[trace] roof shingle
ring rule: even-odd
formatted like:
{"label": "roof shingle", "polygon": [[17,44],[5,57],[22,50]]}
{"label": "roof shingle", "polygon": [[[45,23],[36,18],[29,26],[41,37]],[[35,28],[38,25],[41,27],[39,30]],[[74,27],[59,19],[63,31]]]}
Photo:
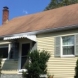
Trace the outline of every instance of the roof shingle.
{"label": "roof shingle", "polygon": [[67,26],[78,25],[78,4],[74,4],[72,5],[66,6],[59,8],[46,11],[41,12],[39,13],[28,15],[15,18],[9,21],[7,24],[0,26],[0,36],[4,36],[8,35],[21,33],[35,31],[39,30],[43,30],[52,28],[63,27]]}

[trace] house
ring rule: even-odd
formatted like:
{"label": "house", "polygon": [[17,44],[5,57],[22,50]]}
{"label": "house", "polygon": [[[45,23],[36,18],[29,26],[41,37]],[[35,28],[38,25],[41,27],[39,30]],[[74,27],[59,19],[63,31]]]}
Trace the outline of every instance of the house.
{"label": "house", "polygon": [[9,11],[8,7],[4,7],[3,12],[3,23],[1,27],[0,25],[0,54],[4,55],[3,56],[2,63],[2,73],[7,75],[7,74],[15,76],[20,74],[23,69],[24,71],[24,65],[27,60],[27,57],[26,57],[29,51],[31,51],[35,49],[43,50],[47,50],[51,55],[51,56],[47,64],[48,65],[47,69],[49,74],[52,75],[54,75],[54,78],[73,78],[75,74],[75,70],[76,62],[78,54],[78,4],[74,4],[72,5],[66,6],[59,8],[51,10],[40,12],[41,13],[32,14],[24,16],[17,17],[11,20],[8,20],[9,16]]}

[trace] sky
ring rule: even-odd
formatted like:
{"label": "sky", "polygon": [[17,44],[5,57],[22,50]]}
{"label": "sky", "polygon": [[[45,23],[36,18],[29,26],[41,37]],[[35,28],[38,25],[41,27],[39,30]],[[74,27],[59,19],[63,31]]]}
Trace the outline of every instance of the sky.
{"label": "sky", "polygon": [[50,0],[0,0],[0,26],[2,23],[2,11],[4,6],[7,6],[9,9],[9,20],[10,20],[15,17],[26,15],[35,13],[43,11],[45,8],[50,2]]}

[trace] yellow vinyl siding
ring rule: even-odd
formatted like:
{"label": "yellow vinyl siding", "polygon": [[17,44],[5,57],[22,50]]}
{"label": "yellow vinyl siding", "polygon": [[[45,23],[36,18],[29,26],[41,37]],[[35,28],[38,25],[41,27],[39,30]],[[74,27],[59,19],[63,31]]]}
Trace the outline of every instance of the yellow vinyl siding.
{"label": "yellow vinyl siding", "polygon": [[74,72],[75,66],[76,58],[62,58],[58,57],[60,58],[50,58],[49,62],[48,63],[48,71],[49,73],[54,75],[55,77],[56,78],[56,77],[59,78],[73,78],[74,76]]}
{"label": "yellow vinyl siding", "polygon": [[73,56],[74,57],[54,57],[54,55],[55,47],[54,49],[55,43],[55,37],[57,36],[72,35],[74,32],[74,34],[78,32],[75,30],[76,31],[72,30],[74,31],[67,31],[61,32],[51,33],[45,34],[37,35],[37,48],[40,50],[47,50],[51,55],[51,56],[47,64],[48,65],[47,69],[49,74],[52,75],[54,75],[54,78],[74,78],[75,70],[75,68],[77,57]]}
{"label": "yellow vinyl siding", "polygon": [[7,70],[3,71],[2,69],[1,73],[4,74],[18,74],[18,72],[19,71],[15,70],[5,71]]}

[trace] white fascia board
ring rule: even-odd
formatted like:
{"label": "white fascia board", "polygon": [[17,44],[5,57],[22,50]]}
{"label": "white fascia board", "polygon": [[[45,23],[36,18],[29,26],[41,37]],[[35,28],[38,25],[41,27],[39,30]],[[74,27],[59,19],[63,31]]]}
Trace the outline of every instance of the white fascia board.
{"label": "white fascia board", "polygon": [[36,35],[32,35],[22,34],[18,34],[16,35],[4,37],[4,40],[9,40],[22,38],[27,38],[33,41],[36,41]]}

